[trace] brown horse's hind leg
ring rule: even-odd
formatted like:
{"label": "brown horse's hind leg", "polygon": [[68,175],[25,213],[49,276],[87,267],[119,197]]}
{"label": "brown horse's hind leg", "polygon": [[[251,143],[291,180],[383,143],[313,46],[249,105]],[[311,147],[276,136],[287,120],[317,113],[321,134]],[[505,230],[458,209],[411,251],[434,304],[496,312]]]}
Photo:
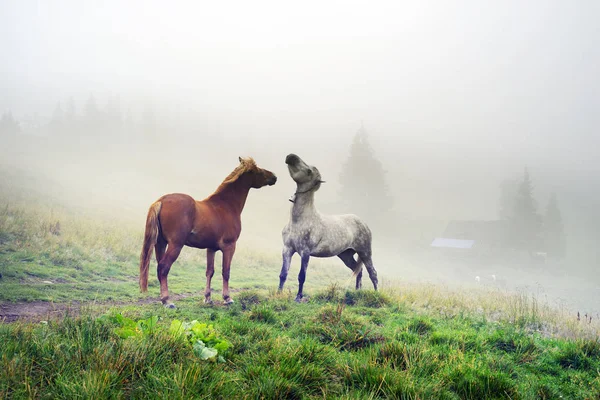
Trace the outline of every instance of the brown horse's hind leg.
{"label": "brown horse's hind leg", "polygon": [[165,254],[165,252],[167,245],[166,241],[159,235],[157,239],[157,242],[155,246],[155,254],[157,262],[158,263],[160,263]]}
{"label": "brown horse's hind leg", "polygon": [[211,280],[214,274],[214,270],[215,250],[213,249],[207,249],[207,261],[206,276],[207,282],[206,280],[205,297],[205,303],[212,303],[211,296]]}
{"label": "brown horse's hind leg", "polygon": [[[354,259],[355,251],[351,249],[348,249],[338,255],[338,256],[345,264],[349,268],[354,272],[358,267],[361,264],[361,260],[357,261]],[[360,270],[356,276],[356,289],[359,290],[362,286],[362,267],[361,265]]]}
{"label": "brown horse's hind leg", "polygon": [[171,243],[168,246],[167,250],[165,254],[159,262],[157,267],[157,271],[158,279],[160,283],[160,297],[163,304],[173,308],[174,306],[172,303],[168,304],[167,303],[169,297],[168,288],[167,277],[171,267],[173,263],[178,257],[182,249],[183,245],[175,245]]}
{"label": "brown horse's hind leg", "polygon": [[231,262],[236,248],[236,244],[234,243],[221,250],[223,253],[222,273],[223,279],[223,294],[224,304],[228,305],[234,302],[231,298],[229,294],[229,282]]}

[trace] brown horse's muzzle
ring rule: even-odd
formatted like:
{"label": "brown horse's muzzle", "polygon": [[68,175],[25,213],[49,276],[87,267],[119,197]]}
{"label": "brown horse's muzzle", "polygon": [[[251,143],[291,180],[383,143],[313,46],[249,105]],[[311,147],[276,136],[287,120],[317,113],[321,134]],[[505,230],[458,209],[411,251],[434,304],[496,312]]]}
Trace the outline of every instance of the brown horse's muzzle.
{"label": "brown horse's muzzle", "polygon": [[275,184],[277,180],[277,177],[274,175],[267,180],[267,185],[271,186]]}

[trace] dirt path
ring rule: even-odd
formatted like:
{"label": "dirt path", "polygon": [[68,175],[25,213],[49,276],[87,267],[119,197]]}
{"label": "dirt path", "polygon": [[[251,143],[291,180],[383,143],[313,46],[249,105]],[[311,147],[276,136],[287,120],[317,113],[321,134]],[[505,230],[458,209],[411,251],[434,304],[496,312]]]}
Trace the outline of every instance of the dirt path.
{"label": "dirt path", "polygon": [[[15,303],[0,303],[0,323],[9,323],[19,321],[25,321],[34,322],[52,320],[61,318],[67,315],[78,315],[82,307],[94,307],[98,306],[103,307],[130,305],[136,304],[141,305],[146,304],[159,303],[158,299],[150,298],[127,302],[82,302],[74,301],[70,303],[58,303],[39,301]],[[172,296],[170,300],[177,301],[186,298],[195,296],[200,298],[203,296],[203,292],[181,294]]]}

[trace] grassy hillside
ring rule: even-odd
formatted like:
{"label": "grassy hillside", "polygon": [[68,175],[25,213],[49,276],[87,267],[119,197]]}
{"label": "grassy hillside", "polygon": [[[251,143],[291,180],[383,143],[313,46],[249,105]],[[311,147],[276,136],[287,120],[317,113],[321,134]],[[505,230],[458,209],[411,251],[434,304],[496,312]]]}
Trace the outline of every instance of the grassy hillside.
{"label": "grassy hillside", "polygon": [[[124,301],[142,298],[138,288],[139,260],[145,223],[145,209],[138,220],[126,219],[119,212],[109,211],[104,213],[84,208],[86,204],[65,206],[65,199],[45,196],[34,188],[47,183],[31,177],[26,188],[20,180],[21,187],[15,188],[14,180],[24,178],[20,174],[11,180],[5,176],[0,182],[0,265],[1,281],[0,301],[30,301],[37,300],[61,302],[67,301],[114,300]],[[280,252],[256,250],[251,237],[243,237],[233,259],[230,286],[234,291],[241,288],[264,288],[277,284],[281,263]],[[186,247],[172,268],[169,277],[169,287],[172,294],[193,293],[205,290],[206,251]],[[347,279],[350,275],[342,263],[329,260],[313,260],[306,286],[314,288],[323,287],[337,279]],[[156,263],[152,261],[148,295],[158,298],[159,290],[154,270]],[[220,275],[221,260],[218,253],[212,288],[220,292],[222,281]],[[299,269],[299,260],[295,259],[293,273]],[[291,274],[289,283],[292,287],[297,283]]]}
{"label": "grassy hillside", "polygon": [[[600,359],[599,324],[549,307],[531,295],[510,293],[495,289],[451,290],[441,285],[418,285],[392,281],[382,273],[382,291],[351,291],[350,272],[336,260],[311,260],[305,290],[310,297],[308,303],[293,303],[299,260],[295,260],[285,292],[275,293],[280,265],[279,253],[250,247],[251,239],[241,244],[234,258],[231,281],[236,303],[231,307],[202,305],[205,261],[204,252],[187,248],[172,269],[169,282],[172,294],[195,293],[178,301],[174,311],[158,305],[158,283],[153,275],[148,295],[139,294],[137,280],[143,221],[108,217],[66,204],[59,198],[44,198],[36,191],[39,181],[18,188],[6,179],[0,182],[0,305],[17,302],[47,301],[57,303],[75,301],[86,302],[79,314],[55,320],[20,322],[0,325],[0,398],[176,398],[425,398],[598,398],[600,394]],[[187,339],[168,332],[173,320],[213,324],[216,337],[232,345],[221,352],[222,362],[205,361]],[[212,287],[220,291],[221,282],[217,273]],[[130,329],[133,337],[122,338],[124,328]],[[131,328],[122,326],[127,317],[134,321]]]}
{"label": "grassy hillside", "polygon": [[[107,310],[92,308],[78,318],[38,324],[0,325],[0,396],[14,398],[147,398],[150,393],[156,398],[298,398],[443,398],[447,399],[462,398],[597,398],[600,394],[600,344],[597,339],[556,339],[531,331],[544,322],[524,319],[511,323],[490,320],[486,315],[461,311],[441,312],[436,306],[429,309],[412,306],[408,299],[391,292],[346,291],[333,286],[315,294],[308,304],[295,304],[291,294],[277,295],[248,290],[237,295],[238,302],[231,307],[199,305],[197,299],[182,299],[177,310],[168,310],[156,304]],[[229,342],[232,347],[221,353],[224,362],[202,361],[187,340],[172,336],[167,330],[174,319],[185,321],[197,320],[214,326],[218,338]],[[122,339],[118,334],[120,314],[135,320],[158,316],[158,322],[149,334],[145,328],[137,336]],[[104,313],[112,318],[98,317]]]}

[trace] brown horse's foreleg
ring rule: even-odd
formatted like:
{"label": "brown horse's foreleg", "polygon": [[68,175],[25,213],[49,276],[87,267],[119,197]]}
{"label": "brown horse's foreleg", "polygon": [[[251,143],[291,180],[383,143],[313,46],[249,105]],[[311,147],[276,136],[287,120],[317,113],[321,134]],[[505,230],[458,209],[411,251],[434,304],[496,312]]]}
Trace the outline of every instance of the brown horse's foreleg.
{"label": "brown horse's foreleg", "polygon": [[205,299],[205,303],[212,303],[211,296],[211,280],[214,274],[214,266],[215,254],[216,250],[212,249],[207,249],[207,259],[206,278]]}
{"label": "brown horse's foreleg", "polygon": [[362,261],[359,259],[357,262],[354,257],[356,253],[353,249],[348,249],[338,255],[339,258],[343,261],[346,266],[356,273],[356,271],[360,266],[360,271],[356,275],[356,290],[360,289],[362,286]]}
{"label": "brown horse's foreleg", "polygon": [[[173,263],[178,257],[182,249],[183,245],[176,245],[172,244],[169,244],[166,252],[158,264],[157,269],[157,273],[160,284],[160,297],[163,304],[166,305],[169,297],[168,288],[167,277],[171,267]],[[167,306],[171,307],[175,307],[172,303]]]}
{"label": "brown horse's foreleg", "polygon": [[229,304],[234,303],[229,294],[229,282],[231,262],[235,251],[236,245],[234,243],[223,249],[222,248],[223,258],[222,274],[223,278],[223,294],[224,304]]}
{"label": "brown horse's foreleg", "polygon": [[296,302],[300,302],[302,300],[303,296],[303,286],[305,281],[306,273],[310,257],[310,256],[311,255],[307,254],[305,255],[301,255],[301,268],[298,277],[299,284],[299,288],[297,296],[295,300]]}

